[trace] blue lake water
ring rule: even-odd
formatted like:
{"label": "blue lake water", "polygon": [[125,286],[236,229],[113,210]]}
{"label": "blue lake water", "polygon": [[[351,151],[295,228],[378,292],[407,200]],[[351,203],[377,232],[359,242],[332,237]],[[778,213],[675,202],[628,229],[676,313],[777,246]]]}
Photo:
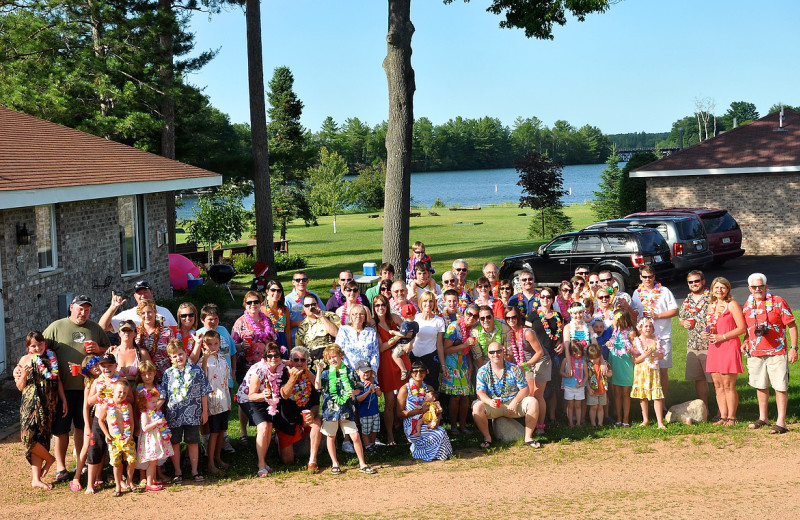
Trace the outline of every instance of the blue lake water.
{"label": "blue lake water", "polygon": [[[518,203],[521,193],[521,187],[516,184],[520,177],[514,168],[503,169],[418,173],[411,174],[411,196],[413,205],[430,207],[438,197],[446,205],[459,204],[463,206],[486,205],[492,203],[512,202]],[[606,168],[606,164],[564,166],[563,170],[563,187],[570,192],[562,198],[564,204],[581,203],[591,200],[594,196],[592,192],[596,190],[602,171]],[[192,209],[195,199],[191,197],[183,197],[184,205],[176,210],[178,219],[193,217]],[[244,199],[245,208],[250,209],[255,198],[251,195]]]}

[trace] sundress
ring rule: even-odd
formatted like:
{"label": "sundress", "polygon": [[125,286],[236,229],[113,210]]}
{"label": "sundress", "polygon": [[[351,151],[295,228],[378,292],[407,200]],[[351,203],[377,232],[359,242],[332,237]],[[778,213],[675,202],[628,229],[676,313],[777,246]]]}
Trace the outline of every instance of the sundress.
{"label": "sundress", "polygon": [[612,346],[609,350],[609,355],[608,362],[612,371],[611,384],[619,386],[628,387],[632,386],[633,382],[634,366],[633,360],[628,350],[630,343],[628,336],[630,329],[622,331],[615,330],[611,338]]}
{"label": "sundress", "polygon": [[[29,463],[32,463],[31,454],[33,448],[37,442],[49,451],[52,434],[51,429],[55,418],[58,395],[57,390],[57,380],[46,379],[33,364],[33,370],[28,376],[26,385],[22,392],[20,407],[21,440],[26,450],[25,456]],[[50,371],[48,356],[41,356],[42,361]]]}
{"label": "sundress", "polygon": [[[422,424],[419,435],[411,435],[414,417],[406,417],[403,422],[405,434],[411,445],[412,458],[425,461],[446,460],[452,456],[452,447],[446,432],[442,425],[431,431],[427,424]],[[414,391],[415,386],[412,381],[406,384],[408,391],[405,409],[407,411],[420,407],[428,390],[428,386],[423,382],[419,392]]]}
{"label": "sundress", "polygon": [[[467,376],[469,365],[470,348],[465,345],[463,349],[455,353],[445,355],[445,369],[441,373],[440,391],[445,394],[450,395],[472,395],[472,386]],[[444,337],[453,341],[463,341],[459,320],[452,323],[448,326]]]}
{"label": "sundress", "polygon": [[[659,360],[654,356],[655,352],[664,352],[663,348],[659,340],[656,337],[656,351],[642,362],[635,365],[634,370],[634,378],[631,393],[631,398],[648,399],[646,400],[664,399],[664,395],[660,375]],[[644,352],[641,340],[638,336],[633,342],[633,355],[637,357]]]}
{"label": "sundress", "polygon": [[[173,456],[174,452],[170,441],[163,438],[159,426],[147,432],[141,432],[138,441],[138,462],[143,463],[164,459]],[[140,424],[144,425],[152,419],[148,419],[148,412],[145,410],[140,413]]]}

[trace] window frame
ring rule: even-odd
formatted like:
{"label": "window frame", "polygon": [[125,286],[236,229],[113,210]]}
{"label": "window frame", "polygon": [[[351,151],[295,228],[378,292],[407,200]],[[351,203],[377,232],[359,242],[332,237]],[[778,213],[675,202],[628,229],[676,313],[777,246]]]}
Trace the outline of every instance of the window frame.
{"label": "window frame", "polygon": [[[45,204],[34,206],[34,216],[36,224],[37,256],[37,260],[38,272],[43,273],[50,272],[58,269],[58,261],[57,232],[55,213],[55,204]],[[41,253],[39,252],[40,238],[46,234],[39,227],[39,223],[38,212],[40,208],[49,208],[50,224],[49,232],[51,251],[51,265],[42,266],[41,257]]]}
{"label": "window frame", "polygon": [[120,254],[120,268],[122,277],[135,276],[147,270],[148,266],[148,258],[149,246],[147,236],[148,227],[147,224],[147,206],[145,196],[141,195],[131,195],[118,197],[118,217],[119,219],[120,206],[124,199],[132,199],[133,211],[133,222],[132,243],[134,248],[133,255],[134,265],[130,268],[127,263],[128,259],[127,244],[125,232],[125,227],[118,221],[120,228],[119,232]]}

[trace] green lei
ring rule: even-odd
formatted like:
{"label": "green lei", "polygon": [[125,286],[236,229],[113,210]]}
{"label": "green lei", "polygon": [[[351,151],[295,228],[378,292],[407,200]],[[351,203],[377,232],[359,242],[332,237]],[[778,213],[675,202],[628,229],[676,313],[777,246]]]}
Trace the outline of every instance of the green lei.
{"label": "green lei", "polygon": [[[350,391],[352,390],[346,368],[341,366],[339,367],[331,367],[329,370],[329,392],[333,400],[340,405],[344,405],[350,397]],[[344,392],[339,392],[337,382],[339,379],[339,373],[344,371],[344,375],[341,379]]]}

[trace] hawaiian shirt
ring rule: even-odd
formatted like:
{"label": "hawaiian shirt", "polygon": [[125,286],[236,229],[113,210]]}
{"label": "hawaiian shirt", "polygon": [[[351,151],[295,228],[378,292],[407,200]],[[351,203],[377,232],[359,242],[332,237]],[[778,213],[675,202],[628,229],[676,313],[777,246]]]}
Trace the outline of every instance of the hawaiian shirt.
{"label": "hawaiian shirt", "polygon": [[[747,328],[747,338],[745,342],[748,355],[757,357],[779,355],[786,354],[785,332],[788,325],[792,324],[795,320],[790,308],[785,300],[768,292],[764,301],[757,303],[750,297],[742,310],[744,315]],[[767,334],[761,335],[756,335],[756,327],[767,323]]]}
{"label": "hawaiian shirt", "polygon": [[511,401],[517,394],[521,390],[528,387],[523,371],[518,366],[509,362],[505,361],[502,375],[500,378],[496,377],[491,367],[491,363],[487,363],[478,370],[476,378],[476,391],[483,391],[490,398],[495,398],[499,397],[504,402]]}

